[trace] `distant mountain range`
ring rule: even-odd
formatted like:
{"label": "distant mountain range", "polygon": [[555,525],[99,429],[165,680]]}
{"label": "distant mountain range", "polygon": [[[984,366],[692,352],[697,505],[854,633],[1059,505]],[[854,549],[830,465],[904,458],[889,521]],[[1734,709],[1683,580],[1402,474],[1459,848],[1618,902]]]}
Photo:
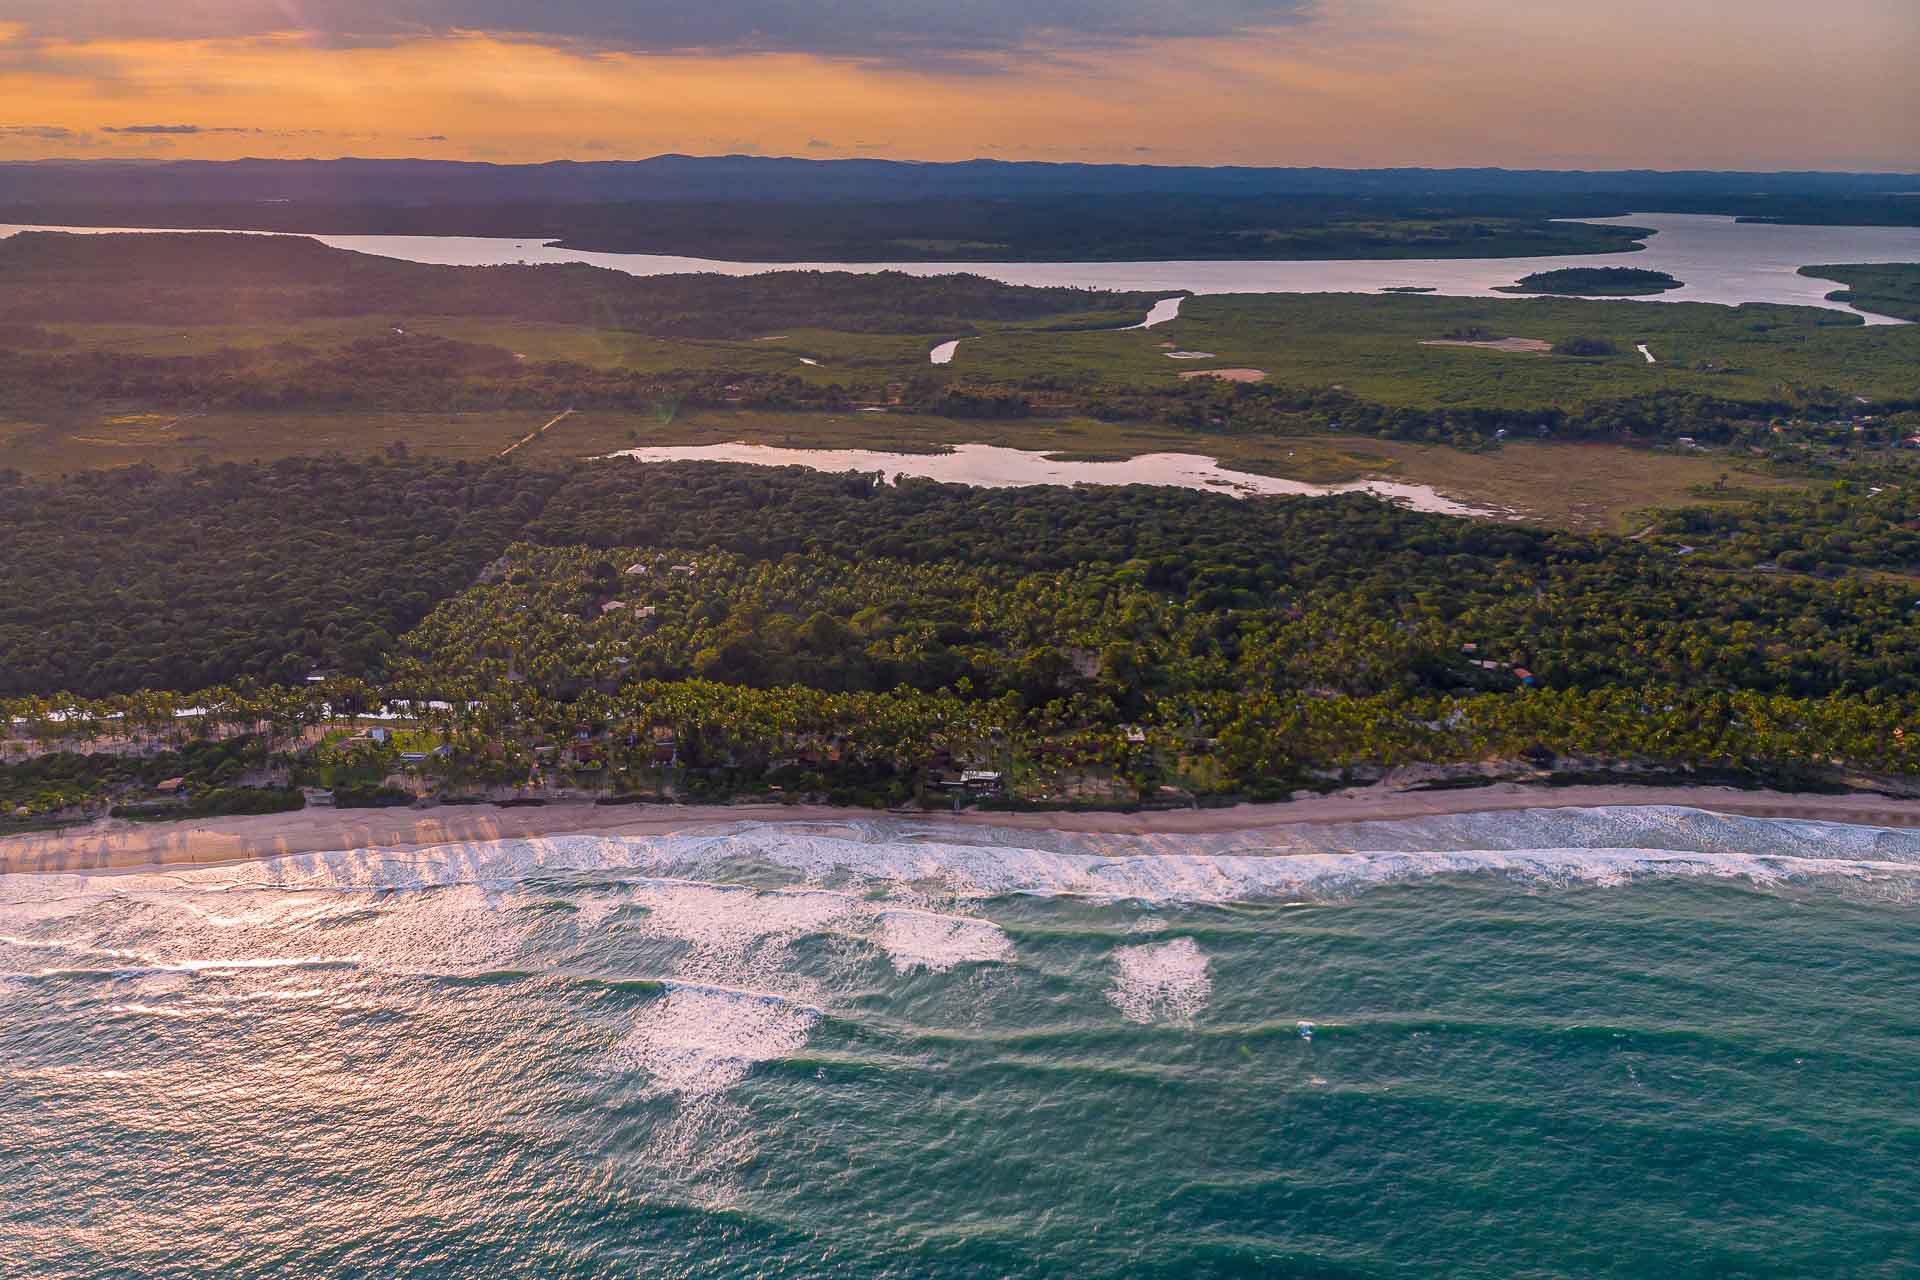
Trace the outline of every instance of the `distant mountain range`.
{"label": "distant mountain range", "polygon": [[983,160],[949,163],[728,156],[702,157],[669,154],[641,160],[507,165],[427,160],[48,161],[0,163],[0,205],[151,204],[251,202],[490,204],[511,202],[586,203],[653,201],[899,201],[949,199],[1022,199],[1112,195],[1171,195],[1222,198],[1299,197],[1374,198],[1561,197],[1603,194],[1617,198],[1860,199],[1920,192],[1920,174],[1782,173],[1464,169],[1337,169],[1068,164]]}

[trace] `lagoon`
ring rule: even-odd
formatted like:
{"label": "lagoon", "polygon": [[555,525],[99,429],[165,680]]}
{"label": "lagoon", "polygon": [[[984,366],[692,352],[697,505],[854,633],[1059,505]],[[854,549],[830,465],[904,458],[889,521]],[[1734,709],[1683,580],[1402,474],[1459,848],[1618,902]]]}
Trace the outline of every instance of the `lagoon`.
{"label": "lagoon", "polygon": [[1240,496],[1317,496],[1362,492],[1424,512],[1485,518],[1506,517],[1509,513],[1459,502],[1426,485],[1373,480],[1337,485],[1320,485],[1225,469],[1212,457],[1178,452],[1149,453],[1118,461],[1071,461],[1060,455],[980,444],[961,444],[939,453],[910,454],[858,449],[801,449],[733,442],[719,445],[639,447],[610,454],[646,462],[709,461],[775,466],[796,465],[827,472],[880,472],[889,483],[904,476],[991,488],[1043,485],[1150,485],[1222,492]]}

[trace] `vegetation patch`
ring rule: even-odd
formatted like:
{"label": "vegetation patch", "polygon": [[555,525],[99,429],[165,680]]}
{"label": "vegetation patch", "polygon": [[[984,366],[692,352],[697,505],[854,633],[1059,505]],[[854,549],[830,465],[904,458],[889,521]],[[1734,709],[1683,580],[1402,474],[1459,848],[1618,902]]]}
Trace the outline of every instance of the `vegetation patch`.
{"label": "vegetation patch", "polygon": [[1520,279],[1515,285],[1498,287],[1503,292],[1590,297],[1628,297],[1653,295],[1683,287],[1684,283],[1667,273],[1644,269],[1608,267],[1593,268],[1564,268],[1530,274]]}
{"label": "vegetation patch", "polygon": [[642,277],[582,264],[464,268],[424,264],[349,252],[300,237],[214,234],[96,235],[26,232],[0,242],[0,322],[39,325],[61,321],[196,325],[289,322],[362,315],[450,315],[508,317],[525,321],[580,323],[665,337],[749,338],[790,325],[885,333],[965,332],[977,322],[1031,320],[1100,311],[1115,325],[1136,322],[1159,295],[1011,286],[974,275],[916,276],[903,273],[778,272],[742,277],[701,274]]}
{"label": "vegetation patch", "polygon": [[298,681],[315,669],[375,673],[396,636],[425,616],[438,599],[469,584],[539,511],[561,478],[500,464],[399,460],[363,462],[306,458],[256,467],[225,464],[166,472],[140,466],[37,483],[0,471],[0,609],[0,695],[57,691],[100,694],[143,688],[190,689],[228,680]]}
{"label": "vegetation patch", "polygon": [[1799,275],[1845,283],[1847,287],[1827,294],[1828,300],[1846,303],[1865,311],[1920,323],[1920,264],[1868,264],[1809,266],[1801,268]]}
{"label": "vegetation patch", "polygon": [[1552,354],[1572,357],[1591,358],[1619,355],[1620,348],[1610,340],[1586,335],[1574,335],[1553,344],[1550,349]]}

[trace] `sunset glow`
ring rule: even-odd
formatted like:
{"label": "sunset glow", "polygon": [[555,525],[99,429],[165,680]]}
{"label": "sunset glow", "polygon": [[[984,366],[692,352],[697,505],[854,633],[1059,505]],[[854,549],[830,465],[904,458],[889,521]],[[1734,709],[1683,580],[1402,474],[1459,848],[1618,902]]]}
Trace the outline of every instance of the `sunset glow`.
{"label": "sunset glow", "polygon": [[[628,158],[664,152],[1269,164],[1895,169],[1920,161],[1920,97],[1909,71],[1920,51],[1920,26],[1906,0],[1838,0],[1815,11],[1788,0],[1515,7],[1486,0],[1331,0],[1306,7],[1248,4],[1170,33],[1116,19],[1091,33],[1040,26],[949,44],[938,57],[921,56],[907,28],[863,49],[844,31],[699,30],[650,42],[641,28],[594,23],[593,4],[562,5],[550,31],[514,31],[497,24],[499,5],[413,5],[443,13],[361,33],[331,5],[190,4],[147,24],[88,21],[91,6],[10,5],[14,20],[0,27],[0,158],[416,156],[507,161]],[[657,47],[698,38],[702,47]]]}

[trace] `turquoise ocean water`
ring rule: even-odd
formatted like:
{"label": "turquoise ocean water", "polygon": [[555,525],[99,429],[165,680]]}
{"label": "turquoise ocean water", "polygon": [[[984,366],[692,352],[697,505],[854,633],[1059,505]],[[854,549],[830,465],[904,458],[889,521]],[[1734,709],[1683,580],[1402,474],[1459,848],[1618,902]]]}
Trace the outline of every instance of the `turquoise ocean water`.
{"label": "turquoise ocean water", "polygon": [[0,877],[0,1276],[1533,1277],[1920,1276],[1920,833],[1721,817],[1680,809],[1542,811],[1203,837],[1085,837],[882,822],[713,828],[653,839],[570,837],[405,852],[353,851],[148,875]]}

